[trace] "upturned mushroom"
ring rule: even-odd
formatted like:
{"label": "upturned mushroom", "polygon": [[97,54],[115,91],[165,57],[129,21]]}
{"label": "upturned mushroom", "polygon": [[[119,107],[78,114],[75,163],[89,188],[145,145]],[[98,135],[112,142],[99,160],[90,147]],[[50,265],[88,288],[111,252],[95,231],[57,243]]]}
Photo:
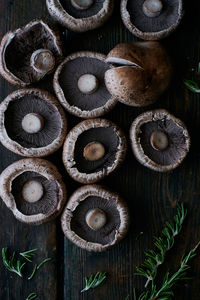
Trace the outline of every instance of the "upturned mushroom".
{"label": "upturned mushroom", "polygon": [[[112,68],[112,66],[105,62],[105,55],[99,53],[86,51],[82,51],[70,55],[60,64],[55,73],[54,78],[54,90],[60,102],[67,111],[76,116],[83,118],[92,118],[101,116],[111,110],[117,103],[117,99],[110,94],[105,85],[104,79],[104,75],[106,71]],[[72,72],[74,76],[71,76]]]}
{"label": "upturned mushroom", "polygon": [[26,26],[11,32],[8,32],[3,38],[0,45],[0,74],[12,84],[16,85],[25,86],[38,81],[48,74],[52,73],[62,57],[61,39],[58,32],[50,28],[48,24],[41,20],[30,21]]}
{"label": "upturned mushroom", "polygon": [[0,105],[0,142],[11,151],[23,156],[34,157],[43,157],[51,154],[60,148],[62,145],[66,136],[67,124],[65,114],[62,108],[56,99],[46,91],[38,89],[23,89],[15,91],[6,97]]}
{"label": "upturned mushroom", "polygon": [[17,219],[22,222],[35,225],[47,222],[55,218],[61,212],[66,201],[66,188],[56,167],[51,163],[45,160],[35,158],[31,159],[22,159],[12,164],[5,169],[0,176],[0,195],[3,201]]}
{"label": "upturned mushroom", "polygon": [[108,19],[111,15],[113,11],[114,5],[114,0],[103,0],[99,1],[93,0],[46,0],[46,4],[49,12],[53,18],[54,18],[64,26],[70,30],[76,32],[83,32],[97,28],[103,25]]}
{"label": "upturned mushroom", "polygon": [[172,65],[169,57],[166,51],[159,42],[135,42],[131,43],[125,43],[119,44],[110,51],[106,59],[106,62],[115,66],[105,72],[105,80],[106,86],[110,93],[121,102],[127,105],[134,106],[147,106],[155,102],[168,87],[171,81],[172,75]]}
{"label": "upturned mushroom", "polygon": [[104,178],[116,169],[124,159],[126,151],[126,139],[120,128],[110,121],[103,119],[90,119],[82,122],[75,126],[68,134],[64,144],[63,153],[63,161],[66,169],[71,177],[75,180],[82,183],[94,183]]}
{"label": "upturned mushroom", "polygon": [[183,0],[171,0],[167,1],[163,0],[138,0],[134,1],[130,0],[121,0],[121,16],[124,24],[131,33],[142,39],[147,40],[158,40],[166,37],[174,31],[180,23],[183,16]]}
{"label": "upturned mushroom", "polygon": [[112,247],[122,239],[127,232],[129,223],[129,212],[126,203],[122,200],[118,194],[114,193],[107,189],[98,185],[88,185],[83,187],[82,187],[75,191],[70,198],[65,208],[61,218],[62,228],[66,237],[79,247],[91,251],[99,252],[104,251]]}
{"label": "upturned mushroom", "polygon": [[162,109],[158,109],[156,110],[148,111],[141,114],[134,120],[130,129],[130,138],[133,152],[136,158],[140,163],[149,168],[153,170],[161,172],[165,172],[173,169],[180,165],[187,154],[189,150],[190,146],[190,137],[187,129],[183,122],[175,117],[166,110]]}

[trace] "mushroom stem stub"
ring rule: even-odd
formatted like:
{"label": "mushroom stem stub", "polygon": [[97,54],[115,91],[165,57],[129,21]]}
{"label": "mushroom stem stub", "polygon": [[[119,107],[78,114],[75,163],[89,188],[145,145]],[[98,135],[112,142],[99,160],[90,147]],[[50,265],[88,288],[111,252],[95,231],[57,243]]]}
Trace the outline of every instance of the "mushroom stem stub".
{"label": "mushroom stem stub", "polygon": [[29,180],[31,181],[26,182],[23,187],[22,192],[22,196],[24,200],[30,203],[33,203],[38,201],[42,198],[43,194],[44,193],[42,184],[38,181],[34,180]]}
{"label": "mushroom stem stub", "polygon": [[80,77],[78,80],[78,87],[81,92],[85,94],[91,94],[95,92],[98,88],[98,79],[92,74],[85,74],[81,76]]}
{"label": "mushroom stem stub", "polygon": [[31,57],[31,65],[35,71],[39,73],[44,74],[48,73],[54,69],[55,65],[55,58],[53,54],[50,50],[46,49],[39,49],[34,52],[33,53]]}
{"label": "mushroom stem stub", "polygon": [[145,2],[144,0],[143,7],[143,11],[145,15],[151,18],[159,16],[163,8],[163,5],[161,0],[146,0]]}
{"label": "mushroom stem stub", "polygon": [[28,113],[30,114],[25,115],[23,119],[21,124],[24,131],[30,134],[38,133],[39,132],[43,129],[44,125],[44,121],[43,117],[37,114],[33,113]]}
{"label": "mushroom stem stub", "polygon": [[71,0],[72,5],[76,8],[79,9],[88,9],[94,2],[94,0]]}
{"label": "mushroom stem stub", "polygon": [[168,147],[169,143],[168,137],[163,131],[157,130],[158,131],[153,132],[151,136],[151,144],[153,148],[160,151],[164,150]]}
{"label": "mushroom stem stub", "polygon": [[100,209],[96,208],[98,209],[92,209],[87,212],[86,217],[86,222],[87,224],[91,229],[96,231],[101,229],[106,223],[106,216],[105,212]]}
{"label": "mushroom stem stub", "polygon": [[83,154],[84,158],[89,161],[96,161],[104,157],[105,153],[105,149],[104,145],[99,142],[92,142],[88,144],[87,144],[84,149]]}

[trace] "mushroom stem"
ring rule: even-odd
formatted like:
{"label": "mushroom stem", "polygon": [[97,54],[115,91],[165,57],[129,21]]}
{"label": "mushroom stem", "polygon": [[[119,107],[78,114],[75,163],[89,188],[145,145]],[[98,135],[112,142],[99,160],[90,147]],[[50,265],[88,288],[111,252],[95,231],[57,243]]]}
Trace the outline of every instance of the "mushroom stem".
{"label": "mushroom stem", "polygon": [[89,161],[96,161],[104,157],[105,153],[105,149],[104,145],[99,142],[95,142],[97,141],[90,143],[85,146],[83,153],[84,158]]}
{"label": "mushroom stem", "polygon": [[163,8],[163,4],[161,0],[146,0],[145,2],[144,0],[143,7],[143,11],[145,15],[151,18],[159,16]]}
{"label": "mushroom stem", "polygon": [[158,130],[152,133],[150,141],[153,148],[160,151],[164,150],[168,147],[169,143],[168,136],[162,131]]}
{"label": "mushroom stem", "polygon": [[94,2],[94,0],[71,0],[72,5],[76,8],[79,9],[88,9]]}
{"label": "mushroom stem", "polygon": [[25,115],[23,119],[21,124],[24,131],[30,134],[38,133],[39,132],[43,129],[44,125],[44,121],[43,117],[37,114],[33,113],[28,113],[30,114]]}
{"label": "mushroom stem", "polygon": [[46,49],[39,49],[35,51],[34,51],[31,57],[31,58],[30,62],[33,69],[37,72],[42,74],[46,74],[53,70],[55,66],[55,58],[53,54],[50,50]]}
{"label": "mushroom stem", "polygon": [[31,181],[26,182],[23,187],[22,192],[22,196],[24,200],[30,203],[33,203],[38,201],[42,198],[43,194],[44,193],[42,184],[38,181],[34,180],[29,180]]}
{"label": "mushroom stem", "polygon": [[106,223],[106,216],[105,212],[100,209],[96,208],[97,209],[92,209],[87,212],[86,217],[86,222],[87,224],[91,229],[96,231],[101,229]]}
{"label": "mushroom stem", "polygon": [[98,79],[92,74],[85,74],[81,76],[80,77],[78,81],[78,87],[81,92],[85,94],[93,94],[98,88]]}

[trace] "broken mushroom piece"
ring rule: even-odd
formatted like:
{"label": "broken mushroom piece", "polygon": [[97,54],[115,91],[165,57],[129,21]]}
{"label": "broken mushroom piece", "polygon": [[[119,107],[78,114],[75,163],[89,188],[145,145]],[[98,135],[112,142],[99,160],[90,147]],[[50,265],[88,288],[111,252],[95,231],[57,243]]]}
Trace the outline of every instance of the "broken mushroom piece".
{"label": "broken mushroom piece", "polygon": [[55,67],[60,61],[62,57],[61,41],[58,32],[51,29],[43,20],[36,20],[29,23],[24,27],[8,33],[2,39],[0,47],[0,74],[12,84],[16,85],[25,86],[40,80],[46,75],[54,71]]}
{"label": "broken mushroom piece", "polygon": [[129,223],[129,212],[126,203],[120,198],[118,194],[114,193],[107,189],[98,185],[89,185],[82,187],[75,191],[70,198],[64,211],[61,218],[62,228],[66,237],[79,247],[91,251],[99,252],[104,251],[110,248],[120,241],[124,237],[127,232]]}
{"label": "broken mushroom piece", "polygon": [[108,19],[111,15],[113,11],[114,5],[114,0],[103,0],[99,1],[93,0],[46,0],[47,7],[50,14],[54,18],[64,26],[70,30],[76,32],[83,32],[97,28],[103,25]]}
{"label": "broken mushroom piece", "polygon": [[42,159],[32,158],[28,159],[22,159],[12,164],[5,169],[0,176],[0,195],[3,201],[19,221],[30,224],[37,225],[52,220],[61,212],[66,200],[66,188],[63,182],[60,174],[55,166],[48,161]]}
{"label": "broken mushroom piece", "polygon": [[124,135],[120,129],[113,123],[104,119],[90,119],[82,122],[75,126],[69,133],[64,143],[63,156],[63,161],[66,169],[71,177],[75,180],[82,183],[93,183],[100,180],[115,170],[124,159],[126,151],[126,140]]}
{"label": "broken mushroom piece", "polygon": [[172,75],[172,67],[170,59],[166,51],[159,42],[153,42],[138,42],[118,44],[115,48],[111,50],[106,59],[106,62],[111,63],[115,66],[105,72],[105,80],[106,86],[110,93],[121,102],[127,105],[134,106],[147,106],[155,102],[159,97],[168,87],[171,81]]}
{"label": "broken mushroom piece", "polygon": [[59,66],[56,71],[54,77],[54,90],[60,102],[67,111],[76,116],[84,118],[92,118],[100,116],[111,110],[117,103],[117,99],[110,94],[105,85],[104,78],[105,71],[112,69],[111,65],[105,62],[105,55],[94,52],[84,51],[72,54],[65,59]]}
{"label": "broken mushroom piece", "polygon": [[183,0],[167,0],[169,1],[161,0],[138,0],[134,1],[130,0],[121,0],[121,16],[124,24],[131,33],[142,39],[147,40],[158,40],[166,37],[170,34],[176,29],[180,22],[183,16]]}
{"label": "broken mushroom piece", "polygon": [[62,145],[66,136],[67,126],[65,114],[62,108],[56,99],[46,91],[38,89],[23,89],[12,92],[0,105],[0,140],[3,145],[11,151],[23,156],[34,157],[41,157],[49,155],[58,150]]}
{"label": "broken mushroom piece", "polygon": [[157,109],[159,110],[154,110],[143,113],[136,118],[132,124],[130,131],[130,136],[133,153],[138,161],[145,166],[153,170],[161,172],[165,172],[173,169],[180,165],[183,160],[188,152],[190,147],[190,138],[187,129],[182,121],[176,118],[167,111],[163,109]]}

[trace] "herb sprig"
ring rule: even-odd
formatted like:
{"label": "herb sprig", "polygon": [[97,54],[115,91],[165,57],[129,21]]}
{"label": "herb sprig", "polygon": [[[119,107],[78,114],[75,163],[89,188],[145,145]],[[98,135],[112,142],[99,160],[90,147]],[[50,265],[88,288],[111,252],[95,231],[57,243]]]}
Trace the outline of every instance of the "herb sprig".
{"label": "herb sprig", "polygon": [[8,248],[6,247],[7,248],[2,248],[2,255],[3,263],[7,270],[8,270],[15,273],[19,276],[22,277],[22,270],[24,266],[27,263],[21,263],[21,261],[16,259],[15,256],[15,251],[10,257],[7,252]]}
{"label": "herb sprig", "polygon": [[91,275],[88,279],[86,276],[85,281],[86,286],[85,287],[81,292],[84,292],[92,288],[96,288],[98,286],[104,281],[106,277],[106,273],[97,272],[96,275]]}
{"label": "herb sprig", "polygon": [[35,293],[30,293],[26,299],[27,300],[32,300],[36,298],[37,298],[37,294]]}
{"label": "herb sprig", "polygon": [[33,252],[37,251],[37,248],[23,252],[20,253],[21,256],[29,262],[32,262],[32,257],[36,254]]}

